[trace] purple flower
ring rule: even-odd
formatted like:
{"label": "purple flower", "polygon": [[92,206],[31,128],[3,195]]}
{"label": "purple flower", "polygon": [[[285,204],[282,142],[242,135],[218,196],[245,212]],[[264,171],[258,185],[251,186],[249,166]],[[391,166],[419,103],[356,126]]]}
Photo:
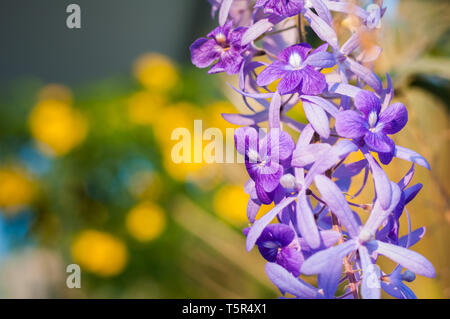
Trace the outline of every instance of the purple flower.
{"label": "purple flower", "polygon": [[408,270],[402,273],[402,266],[397,266],[393,272],[388,275],[382,276],[381,281],[381,285],[382,289],[390,295],[396,298],[401,299],[417,299],[417,298],[410,288],[406,286],[403,282],[410,282],[414,281],[416,277],[414,273]]}
{"label": "purple flower", "polygon": [[[406,124],[408,120],[408,114],[404,105],[400,103],[394,103],[381,112],[381,104],[380,100],[374,93],[367,91],[362,91],[356,95],[354,100],[357,111],[349,110],[341,112],[337,115],[335,127],[338,134],[344,137],[363,140],[370,150],[380,153],[388,154],[392,158],[395,148],[395,143],[388,135],[394,134],[400,131]],[[382,161],[384,164],[387,160]]]}
{"label": "purple flower", "polygon": [[244,60],[243,53],[248,49],[248,45],[242,46],[241,43],[242,36],[247,29],[244,27],[240,27],[232,30],[232,22],[228,21],[223,27],[218,27],[208,34],[206,38],[197,39],[190,47],[192,63],[200,68],[205,68],[216,62],[207,73],[215,73],[226,72],[229,74],[238,74]]}
{"label": "purple flower", "polygon": [[271,224],[266,227],[259,238],[256,243],[262,256],[269,262],[275,262],[283,267],[295,276],[299,276],[301,266],[304,260],[299,244],[298,244],[294,230],[287,225],[283,224]]}
{"label": "purple flower", "polygon": [[273,198],[271,198],[270,193],[274,192],[280,184],[280,180],[284,172],[284,168],[289,164],[295,145],[289,134],[283,131],[276,129],[271,130],[264,138],[260,140],[257,131],[253,128],[244,127],[236,130],[235,135],[235,139],[236,149],[245,156],[245,165],[250,177],[255,183],[255,187],[258,198],[262,203],[267,204],[272,202]]}
{"label": "purple flower", "polygon": [[331,53],[325,52],[327,46],[323,45],[315,50],[308,56],[308,54],[312,49],[310,45],[305,43],[294,45],[289,47],[280,52],[278,56],[278,60],[274,62],[264,69],[257,77],[257,84],[260,86],[265,86],[281,78],[278,87],[279,94],[296,93],[300,93],[306,95],[316,95],[322,93],[327,86],[326,80],[323,74],[315,69],[318,68],[332,67],[336,64],[334,56]]}
{"label": "purple flower", "polygon": [[304,0],[257,0],[255,6],[257,8],[264,7],[264,13],[270,14],[274,14],[279,16],[288,17],[294,16],[298,14],[303,10],[304,4]]}

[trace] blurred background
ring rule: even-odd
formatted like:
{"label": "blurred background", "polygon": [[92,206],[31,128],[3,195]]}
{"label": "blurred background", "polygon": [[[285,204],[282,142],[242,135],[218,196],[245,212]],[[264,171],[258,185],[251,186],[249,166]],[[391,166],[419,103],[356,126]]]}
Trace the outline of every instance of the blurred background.
{"label": "blurred background", "polygon": [[[204,131],[207,127],[231,128],[219,115],[241,108],[240,102],[224,83],[233,79],[222,76],[210,76],[190,65],[189,44],[215,27],[207,0],[125,1],[116,0],[78,1],[44,0],[9,0],[0,2],[0,39],[3,47],[0,56],[0,298],[273,298],[279,295],[264,274],[264,261],[256,251],[245,252],[242,230],[246,225],[247,196],[243,190],[247,175],[242,164],[174,164],[171,159],[171,131],[178,127],[193,128],[194,119],[202,119]],[[413,229],[425,225],[428,232],[415,249],[429,258],[436,267],[438,276],[432,280],[419,277],[410,285],[420,298],[450,298],[450,256],[448,248],[450,235],[449,179],[450,43],[450,6],[448,1],[389,0],[383,29],[375,35],[384,50],[375,67],[379,74],[391,73],[396,91],[396,98],[408,107],[410,123],[398,136],[396,143],[414,149],[430,160],[431,172],[419,167],[413,182],[423,182],[424,188],[408,208],[412,217]],[[73,2],[80,4],[82,27],[78,30],[66,29],[66,6]],[[66,287],[66,266],[73,263],[81,265],[81,290]],[[398,181],[410,167],[406,162],[395,160],[387,169],[392,180]],[[349,28],[349,21],[336,18],[338,27]],[[393,267],[386,262],[384,271]],[[297,118],[306,121],[300,111]]]}

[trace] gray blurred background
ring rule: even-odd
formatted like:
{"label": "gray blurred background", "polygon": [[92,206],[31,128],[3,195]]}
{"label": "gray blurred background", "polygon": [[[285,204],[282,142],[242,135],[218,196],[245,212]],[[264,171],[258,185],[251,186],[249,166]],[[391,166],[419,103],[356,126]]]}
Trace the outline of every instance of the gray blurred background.
{"label": "gray blurred background", "polygon": [[[122,73],[129,72],[130,62],[143,52],[155,51],[167,54],[178,62],[185,62],[189,60],[189,45],[199,35],[207,31],[212,24],[209,13],[210,7],[206,0],[79,0],[64,1],[60,0],[1,0],[0,5],[0,42],[2,46],[0,53],[0,81],[4,82],[19,77],[32,75],[48,82],[62,82],[68,84],[75,84],[88,80],[95,80]],[[81,6],[81,29],[67,29],[66,24],[66,8],[71,2]]]}

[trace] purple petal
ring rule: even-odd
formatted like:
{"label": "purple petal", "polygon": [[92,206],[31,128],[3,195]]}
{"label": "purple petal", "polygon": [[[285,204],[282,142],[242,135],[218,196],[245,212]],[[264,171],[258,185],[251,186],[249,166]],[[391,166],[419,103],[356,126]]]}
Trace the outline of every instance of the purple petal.
{"label": "purple petal", "polygon": [[347,230],[352,237],[352,238],[358,236],[359,232],[359,228],[358,223],[355,218],[347,202],[345,197],[335,183],[328,178],[322,175],[317,175],[314,179],[316,185],[321,195],[321,199],[326,203],[333,214],[336,215],[340,222]]}
{"label": "purple petal", "polygon": [[299,71],[287,71],[280,81],[278,85],[278,91],[283,95],[289,93],[293,91],[298,87],[302,80],[303,73]]}
{"label": "purple petal", "polygon": [[295,277],[280,265],[273,263],[267,263],[265,267],[266,273],[269,278],[274,285],[278,287],[281,291],[289,293],[299,298],[309,298],[311,299],[317,297],[318,294],[316,288],[299,279]]}
{"label": "purple petal", "polygon": [[296,167],[304,167],[316,161],[316,159],[324,155],[331,147],[329,144],[320,143],[318,144],[310,144],[305,147],[298,149],[298,148],[294,151],[291,164]]}
{"label": "purple petal", "polygon": [[429,170],[431,169],[429,164],[425,158],[416,152],[406,148],[400,146],[396,146],[395,148],[394,155],[395,157],[403,159],[417,164],[428,169]]}
{"label": "purple petal", "polygon": [[216,46],[217,46],[216,41],[212,39],[200,38],[195,41],[190,47],[192,63],[199,68],[203,68],[207,67],[220,57],[220,53],[217,51]]}
{"label": "purple petal", "polygon": [[435,270],[432,264],[424,257],[416,252],[412,251],[408,249],[390,244],[384,243],[380,241],[376,241],[377,245],[376,251],[380,254],[385,256],[398,263],[403,267],[417,274],[427,277],[432,278],[436,276]]}
{"label": "purple petal", "polygon": [[344,243],[318,252],[313,255],[304,262],[301,269],[301,272],[306,275],[311,275],[318,274],[324,271],[326,271],[329,266],[329,260],[342,260],[344,257],[357,248],[357,242],[354,240],[350,240]]}
{"label": "purple petal", "polygon": [[379,125],[383,125],[382,131],[387,134],[394,134],[402,130],[408,121],[408,113],[406,108],[403,104],[399,103],[394,103],[386,108],[381,114],[379,120]]}
{"label": "purple petal", "polygon": [[363,90],[362,89],[356,96],[354,100],[356,108],[360,111],[365,115],[367,119],[372,112],[374,112],[378,115],[380,113],[381,107],[381,103],[378,97],[373,93],[369,91]]}
{"label": "purple petal", "polygon": [[336,33],[330,25],[318,16],[308,9],[305,14],[305,18],[307,18],[310,23],[311,27],[320,39],[324,41],[329,43],[335,50],[339,50],[339,46],[338,39]]}
{"label": "purple petal", "polygon": [[320,107],[315,104],[310,102],[307,100],[303,100],[302,102],[306,117],[314,129],[321,137],[328,138],[330,134],[329,120],[324,110]]}
{"label": "purple petal", "polygon": [[345,96],[354,98],[356,97],[358,93],[362,91],[361,89],[355,86],[343,83],[334,83],[329,89],[330,92],[339,94]]}
{"label": "purple petal", "polygon": [[279,79],[285,75],[287,71],[284,68],[285,63],[284,63],[280,61],[275,61],[264,69],[258,76],[257,79],[257,85],[260,86],[264,86],[268,85],[278,79]]}
{"label": "purple petal", "polygon": [[292,54],[298,54],[301,58],[302,61],[305,61],[309,52],[311,51],[312,47],[307,43],[301,43],[299,44],[293,45],[281,51],[278,57],[279,60],[285,62],[285,64],[289,64],[289,61]]}
{"label": "purple petal", "polygon": [[220,7],[219,16],[219,25],[222,26],[226,23],[233,0],[223,0]]}
{"label": "purple petal", "polygon": [[250,198],[247,205],[247,216],[248,220],[250,223],[254,223],[257,215],[261,206],[261,203],[259,203]]}
{"label": "purple petal", "polygon": [[335,295],[339,282],[342,272],[343,264],[341,256],[334,256],[335,258],[329,260],[329,266],[318,275],[318,287],[323,288],[325,298],[330,299],[334,299]]}
{"label": "purple petal", "polygon": [[420,183],[418,183],[404,190],[405,198],[405,205],[412,201],[416,196],[422,188],[424,186]]}
{"label": "purple petal", "polygon": [[297,199],[297,221],[300,233],[305,240],[308,245],[313,249],[319,248],[321,241],[319,233],[311,207],[304,190],[299,195]]}
{"label": "purple petal", "polygon": [[289,197],[284,199],[272,209],[254,223],[249,232],[246,241],[246,247],[247,251],[251,251],[255,244],[257,240],[266,226],[286,207],[292,203],[295,199],[295,197]]}
{"label": "purple petal", "polygon": [[259,139],[258,132],[252,127],[241,127],[237,129],[234,134],[236,150],[241,154],[247,154],[248,151],[251,150],[258,152],[259,146],[258,148]]}
{"label": "purple petal", "polygon": [[368,84],[371,87],[378,93],[380,93],[383,89],[381,81],[377,75],[374,72],[357,62],[352,60],[351,58],[347,58],[344,63],[345,66],[358,77]]}
{"label": "purple petal", "polygon": [[413,163],[410,169],[405,175],[398,183],[399,187],[403,190],[408,186],[412,179],[415,173],[415,164]]}
{"label": "purple petal", "polygon": [[269,17],[261,20],[260,20],[252,25],[248,29],[244,34],[242,38],[242,44],[243,46],[248,44],[256,39],[267,31],[271,29],[274,25],[278,23],[284,19],[285,18],[273,15]]}
{"label": "purple petal", "polygon": [[270,129],[279,129],[281,128],[280,119],[281,97],[278,92],[275,92],[274,96],[272,97],[271,102],[269,108],[269,116],[268,120]]}
{"label": "purple petal", "polygon": [[328,25],[332,26],[333,22],[333,19],[331,14],[326,4],[321,0],[311,0],[312,5],[320,18],[324,20]]}
{"label": "purple petal", "polygon": [[385,172],[371,154],[367,152],[363,152],[365,157],[369,164],[373,179],[375,187],[376,194],[382,208],[384,209],[388,209],[390,205],[392,197],[392,191],[390,185],[390,181]]}
{"label": "purple petal", "polygon": [[268,165],[262,165],[259,163],[252,163],[246,162],[246,167],[251,178],[254,179],[256,184],[262,186],[262,188],[265,192],[269,193],[275,190],[279,184],[280,179],[283,174],[283,167],[276,162],[272,162]]}
{"label": "purple petal", "polygon": [[315,67],[324,68],[330,68],[336,65],[336,60],[333,54],[328,52],[318,52],[308,56],[305,62],[305,64]]}
{"label": "purple petal", "polygon": [[400,189],[396,183],[392,182],[390,184],[391,189],[392,197],[390,205],[386,210],[381,207],[379,199],[375,202],[374,207],[367,221],[361,231],[361,233],[374,235],[377,230],[382,224],[385,219],[390,215],[397,206],[401,198],[402,193]]}
{"label": "purple petal", "polygon": [[228,122],[232,124],[239,125],[249,125],[247,126],[258,124],[258,123],[266,121],[268,117],[268,112],[266,111],[263,111],[252,114],[228,113],[223,113],[221,114],[224,119]]}
{"label": "purple petal", "polygon": [[338,134],[341,136],[348,138],[359,138],[365,135],[368,131],[368,124],[366,120],[359,114],[356,111],[350,110],[344,111],[338,113],[336,117],[335,127]]}
{"label": "purple petal", "polygon": [[325,75],[317,71],[312,67],[308,65],[300,71],[302,75],[301,90],[302,94],[309,95],[317,95],[322,93],[327,87]]}
{"label": "purple petal", "polygon": [[409,234],[409,246],[408,243],[408,235],[403,236],[399,239],[398,244],[399,246],[407,248],[411,247],[414,245],[424,237],[426,229],[425,227],[422,227],[415,230]]}
{"label": "purple petal", "polygon": [[319,106],[325,111],[331,115],[331,116],[336,117],[339,111],[337,107],[331,102],[323,98],[318,96],[306,95],[302,95],[301,97],[302,101],[307,100]]}
{"label": "purple petal", "polygon": [[367,248],[364,246],[360,246],[358,250],[360,255],[361,262],[363,274],[363,277],[361,287],[361,294],[364,299],[380,299],[381,295],[380,275],[380,271],[378,267],[372,263]]}
{"label": "purple petal", "polygon": [[374,133],[369,131],[368,131],[364,137],[364,140],[367,145],[372,151],[384,153],[389,153],[393,152],[395,148],[395,144],[385,133],[381,132]]}

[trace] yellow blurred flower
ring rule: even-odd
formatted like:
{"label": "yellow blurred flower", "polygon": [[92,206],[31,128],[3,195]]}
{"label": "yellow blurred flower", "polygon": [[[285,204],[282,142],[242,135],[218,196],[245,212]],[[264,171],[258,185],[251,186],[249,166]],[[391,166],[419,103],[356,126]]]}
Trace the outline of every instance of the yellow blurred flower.
{"label": "yellow blurred flower", "polygon": [[161,110],[166,104],[166,97],[162,94],[145,91],[141,91],[136,93],[131,96],[128,102],[128,113],[130,121],[135,124],[144,125],[150,125],[154,123],[156,119],[159,119],[158,115]]}
{"label": "yellow blurred flower", "polygon": [[29,204],[30,204],[33,199],[35,192],[35,185],[31,178],[22,168],[14,167],[5,167],[0,169],[0,207],[6,214],[13,214],[19,211]]}
{"label": "yellow blurred flower", "polygon": [[85,270],[96,274],[105,277],[115,276],[122,272],[127,263],[128,257],[127,249],[125,245],[121,240],[110,234],[95,230],[85,230],[76,237],[72,245],[72,257],[76,263]]}
{"label": "yellow blurred flower", "polygon": [[144,201],[130,210],[126,217],[126,226],[129,233],[137,240],[143,242],[150,241],[160,236],[166,226],[166,217],[164,211],[158,206],[148,201]]}
{"label": "yellow blurred flower", "polygon": [[242,185],[226,185],[219,189],[215,194],[213,200],[213,204],[214,210],[218,215],[232,223],[236,225],[241,225],[246,223],[247,219],[246,213],[249,196],[246,194]]}
{"label": "yellow blurred flower", "polygon": [[179,75],[175,65],[169,58],[163,55],[155,53],[148,53],[138,58],[135,63],[133,69],[134,75],[143,86],[150,90],[161,91],[166,91],[174,88],[179,80]]}
{"label": "yellow blurred flower", "polygon": [[29,123],[32,135],[39,143],[40,150],[47,155],[52,156],[59,156],[64,155],[83,142],[86,136],[88,127],[85,117],[78,111],[67,104],[56,100],[43,100],[36,105],[29,117]]}

